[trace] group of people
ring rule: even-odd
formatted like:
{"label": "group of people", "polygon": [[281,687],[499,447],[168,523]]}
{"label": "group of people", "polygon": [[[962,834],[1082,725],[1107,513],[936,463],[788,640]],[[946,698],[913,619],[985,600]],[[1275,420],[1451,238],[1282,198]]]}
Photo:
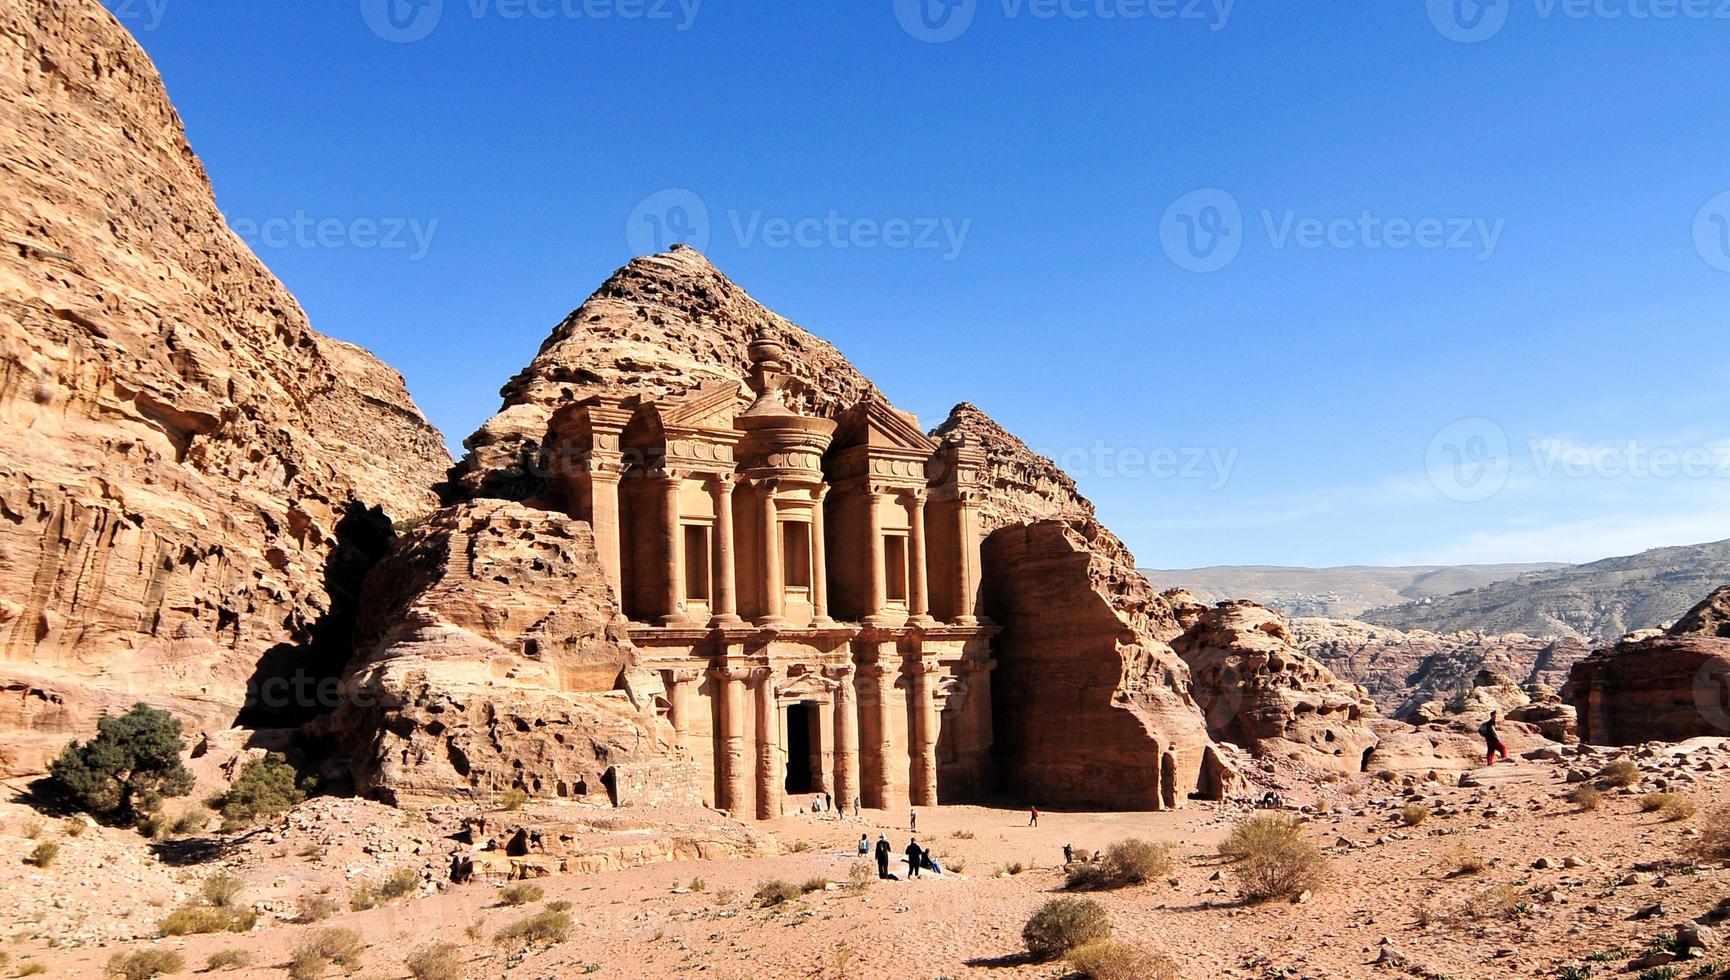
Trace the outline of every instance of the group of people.
{"label": "group of people", "polygon": [[[873,846],[867,834],[862,834],[858,843],[858,852],[861,857],[874,855],[879,879],[888,880],[899,880],[889,869],[893,848],[886,836],[881,833]],[[944,871],[929,850],[920,846],[916,838],[911,838],[904,851],[909,878],[921,877],[922,870],[940,874]]]}
{"label": "group of people", "polygon": [[[826,812],[835,813],[834,819],[839,820],[846,818],[846,808],[845,803],[838,807],[835,803],[832,794],[825,792],[814,795],[811,811],[814,815]],[[852,803],[852,815],[854,819],[859,819],[862,808],[860,799],[856,797]]]}

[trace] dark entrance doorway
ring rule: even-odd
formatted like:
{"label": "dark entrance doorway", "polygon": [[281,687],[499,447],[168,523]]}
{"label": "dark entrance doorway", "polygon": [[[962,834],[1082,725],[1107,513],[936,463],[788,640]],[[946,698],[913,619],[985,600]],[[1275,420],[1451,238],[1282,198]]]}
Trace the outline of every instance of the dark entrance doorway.
{"label": "dark entrance doorway", "polygon": [[817,780],[812,770],[812,732],[817,724],[817,704],[813,702],[799,702],[789,706],[787,710],[786,745],[787,768],[785,790],[789,794],[808,794],[816,790]]}

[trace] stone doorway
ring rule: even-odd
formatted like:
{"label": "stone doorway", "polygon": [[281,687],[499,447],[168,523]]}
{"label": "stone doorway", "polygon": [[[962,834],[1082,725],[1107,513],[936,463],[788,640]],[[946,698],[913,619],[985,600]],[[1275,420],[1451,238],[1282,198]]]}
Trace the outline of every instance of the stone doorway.
{"label": "stone doorway", "polygon": [[818,726],[818,704],[810,700],[788,705],[786,721],[786,772],[785,791],[790,795],[815,793],[819,786],[818,774],[813,771],[813,732]]}

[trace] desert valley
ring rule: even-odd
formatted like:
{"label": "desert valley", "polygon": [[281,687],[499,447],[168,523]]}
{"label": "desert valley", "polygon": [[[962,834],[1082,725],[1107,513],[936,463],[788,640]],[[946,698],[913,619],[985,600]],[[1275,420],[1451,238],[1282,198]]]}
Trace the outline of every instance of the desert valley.
{"label": "desert valley", "polygon": [[1730,566],[1723,542],[1583,565],[1143,571],[1069,475],[955,390],[947,418],[920,421],[818,335],[767,309],[692,246],[637,256],[600,284],[501,387],[502,403],[453,458],[396,371],[363,349],[325,336],[227,223],[154,64],[96,0],[2,0],[0,376],[0,975],[318,977],[991,977],[1202,978],[1730,977]]}

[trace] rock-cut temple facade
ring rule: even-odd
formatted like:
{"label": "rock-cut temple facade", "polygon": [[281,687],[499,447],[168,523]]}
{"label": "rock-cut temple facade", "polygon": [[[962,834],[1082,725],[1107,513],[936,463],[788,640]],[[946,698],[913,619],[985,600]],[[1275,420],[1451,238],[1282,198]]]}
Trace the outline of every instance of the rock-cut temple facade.
{"label": "rock-cut temple facade", "polygon": [[826,792],[840,805],[895,809],[973,797],[991,788],[993,626],[980,611],[982,452],[964,444],[940,445],[873,390],[833,420],[802,414],[787,406],[785,349],[774,336],[759,336],[750,346],[750,394],[737,382],[713,381],[670,397],[593,397],[561,407],[551,420],[547,447],[574,517],[591,524],[603,571],[621,603],[643,666],[659,674],[665,690],[659,705],[683,752],[713,777],[705,801],[740,816],[770,818]]}

